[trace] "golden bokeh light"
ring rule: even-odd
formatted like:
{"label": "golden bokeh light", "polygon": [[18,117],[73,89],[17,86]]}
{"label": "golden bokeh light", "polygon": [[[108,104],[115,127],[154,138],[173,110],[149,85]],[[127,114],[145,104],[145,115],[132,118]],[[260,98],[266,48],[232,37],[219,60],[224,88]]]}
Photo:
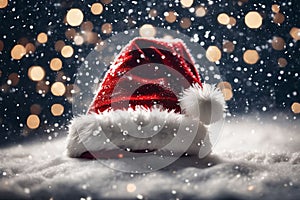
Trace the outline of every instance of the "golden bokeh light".
{"label": "golden bokeh light", "polygon": [[43,68],[39,66],[33,66],[29,68],[28,72],[28,76],[31,80],[36,81],[41,81],[45,76],[45,72]]}
{"label": "golden bokeh light", "polygon": [[54,71],[59,71],[62,67],[62,63],[61,59],[57,58],[53,58],[50,62],[50,68]]}
{"label": "golden bokeh light", "polygon": [[65,46],[65,42],[61,40],[57,40],[59,41],[56,41],[55,46],[54,46],[56,51],[59,52],[61,52],[61,49]]}
{"label": "golden bokeh light", "polygon": [[279,58],[278,61],[278,65],[281,67],[285,67],[288,63],[286,59],[284,58]]}
{"label": "golden bokeh light", "polygon": [[51,112],[53,116],[61,116],[63,114],[64,110],[64,106],[63,106],[60,104],[53,104],[51,107]]}
{"label": "golden bokeh light", "polygon": [[236,46],[232,43],[234,42],[229,41],[224,41],[223,43],[223,47],[222,47],[224,52],[228,53],[232,53],[234,51],[235,47]]}
{"label": "golden bokeh light", "polygon": [[180,0],[180,2],[182,6],[182,7],[186,7],[187,8],[191,7],[194,1],[195,0]]}
{"label": "golden bokeh light", "polygon": [[273,49],[280,51],[281,50],[285,49],[286,45],[286,44],[283,38],[275,36],[274,36],[272,40],[272,45]]}
{"label": "golden bokeh light", "polygon": [[177,17],[177,13],[173,11],[169,11],[171,12],[167,12],[165,18],[167,22],[171,23],[175,22]]}
{"label": "golden bokeh light", "polygon": [[257,62],[260,58],[258,52],[255,50],[246,50],[243,55],[243,59],[245,63],[249,64],[253,64],[257,63]]}
{"label": "golden bokeh light", "polygon": [[34,104],[30,106],[30,110],[31,114],[39,115],[41,112],[41,106],[38,104]]}
{"label": "golden bokeh light", "polygon": [[103,11],[103,5],[100,3],[93,3],[91,7],[91,10],[92,14],[96,15],[100,15]]}
{"label": "golden bokeh light", "polygon": [[105,34],[110,34],[112,31],[112,27],[113,29],[112,24],[108,23],[104,23],[101,27],[101,31]]}
{"label": "golden bokeh light", "polygon": [[136,191],[136,185],[132,183],[128,183],[130,184],[127,184],[126,188],[127,192],[132,193]]}
{"label": "golden bokeh light", "polygon": [[25,47],[26,51],[26,52],[31,54],[35,52],[36,48],[34,44],[30,43],[27,43]]}
{"label": "golden bokeh light", "polygon": [[255,11],[251,11],[247,13],[245,17],[245,23],[248,27],[252,29],[256,29],[260,27],[261,27],[263,20],[262,16],[257,12]]}
{"label": "golden bokeh light", "polygon": [[271,8],[274,13],[278,13],[280,10],[280,6],[277,4],[273,4]]}
{"label": "golden bokeh light", "polygon": [[229,24],[230,20],[230,18],[226,13],[222,13],[218,15],[217,20],[220,24],[225,25]]}
{"label": "golden bokeh light", "polygon": [[221,90],[225,89],[226,88],[232,90],[232,87],[230,83],[226,81],[221,81],[223,82],[218,83],[217,87]]}
{"label": "golden bokeh light", "polygon": [[43,33],[38,34],[37,39],[38,42],[42,44],[46,43],[48,40],[48,38],[47,34],[42,32]]}
{"label": "golden bokeh light", "polygon": [[149,12],[149,16],[152,18],[153,16],[153,18],[157,16],[157,10],[153,9],[152,8]]}
{"label": "golden bokeh light", "polygon": [[88,31],[89,32],[93,30],[94,26],[92,22],[90,21],[85,21],[87,22],[83,22],[80,27],[81,30],[84,31]]}
{"label": "golden bokeh light", "polygon": [[236,19],[234,17],[230,17],[229,24],[229,25],[234,26],[236,25]]}
{"label": "golden bokeh light", "polygon": [[300,103],[296,102],[294,102],[291,107],[291,109],[295,114],[299,114],[300,112]]}
{"label": "golden bokeh light", "polygon": [[20,60],[25,54],[26,56],[26,50],[24,46],[22,45],[18,45],[20,44],[16,45],[12,48],[11,53],[11,57],[16,60]]}
{"label": "golden bokeh light", "polygon": [[221,90],[223,94],[225,101],[229,101],[231,98],[232,100],[233,94],[232,90],[228,88],[223,88],[225,89]]}
{"label": "golden bokeh light", "polygon": [[156,30],[154,26],[150,24],[145,24],[141,26],[139,30],[139,33],[141,37],[154,37],[156,34]]}
{"label": "golden bokeh light", "polygon": [[191,22],[190,18],[187,18],[185,17],[180,20],[180,24],[181,28],[186,29],[187,29],[191,26]]}
{"label": "golden bokeh light", "polygon": [[77,45],[82,45],[84,43],[84,39],[82,35],[76,35],[74,38],[74,43]]}
{"label": "golden bokeh light", "polygon": [[35,129],[39,127],[40,123],[40,120],[38,116],[34,114],[32,114],[28,116],[27,121],[27,127],[31,129]]}
{"label": "golden bokeh light", "polygon": [[195,11],[195,15],[198,17],[204,17],[206,15],[207,11],[206,7],[200,6],[198,7],[197,7]]}
{"label": "golden bokeh light", "polygon": [[72,57],[72,56],[74,52],[73,47],[69,45],[64,46],[61,50],[61,53],[63,57],[68,58]]}
{"label": "golden bokeh light", "polygon": [[276,13],[273,18],[273,21],[278,24],[282,24],[285,20],[285,16],[281,13]]}
{"label": "golden bokeh light", "polygon": [[2,40],[0,40],[0,50],[1,52],[4,48],[4,44]]}
{"label": "golden bokeh light", "polygon": [[17,73],[12,73],[8,76],[8,81],[9,79],[10,83],[9,85],[15,86],[19,83],[20,77]]}
{"label": "golden bokeh light", "polygon": [[297,41],[298,40],[300,40],[300,28],[293,27],[290,31],[290,34],[293,39]]}
{"label": "golden bokeh light", "polygon": [[56,82],[52,84],[51,89],[52,94],[56,96],[63,96],[65,94],[66,90],[66,89],[65,85],[61,82]]}
{"label": "golden bokeh light", "polygon": [[77,8],[73,8],[69,10],[67,14],[66,19],[67,23],[72,26],[78,26],[83,22],[84,16],[81,10]]}
{"label": "golden bokeh light", "polygon": [[218,61],[220,60],[222,55],[220,49],[216,46],[209,46],[207,50],[206,51],[206,56],[209,61],[214,62]]}
{"label": "golden bokeh light", "polygon": [[102,3],[107,5],[108,4],[109,4],[113,1],[111,0],[101,0]]}
{"label": "golden bokeh light", "polygon": [[0,9],[2,9],[6,7],[7,7],[8,3],[8,0],[0,0]]}

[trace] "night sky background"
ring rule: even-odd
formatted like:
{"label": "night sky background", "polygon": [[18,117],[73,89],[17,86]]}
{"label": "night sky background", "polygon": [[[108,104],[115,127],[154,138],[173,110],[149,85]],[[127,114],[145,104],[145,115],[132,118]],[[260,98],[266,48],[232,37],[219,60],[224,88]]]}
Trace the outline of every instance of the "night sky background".
{"label": "night sky background", "polygon": [[[97,44],[115,34],[130,29],[138,28],[145,24],[150,24],[155,27],[170,28],[192,37],[197,33],[205,49],[212,45],[216,46],[222,51],[222,56],[217,65],[223,80],[231,84],[233,91],[233,97],[227,101],[230,118],[236,116],[254,114],[260,118],[267,115],[274,119],[282,117],[294,120],[300,116],[292,111],[291,105],[296,102],[300,102],[300,43],[291,36],[290,32],[293,27],[300,28],[300,4],[299,0],[277,1],[257,1],[253,0],[243,1],[230,0],[218,1],[196,1],[188,8],[183,7],[179,1],[172,0],[166,1],[117,1],[103,0],[73,1],[51,0],[47,1],[25,0],[10,1],[6,7],[0,9],[0,145],[14,144],[34,138],[50,139],[67,134],[67,125],[72,116],[72,97],[71,92],[76,75],[77,68],[81,65],[84,59]],[[70,8],[79,8],[84,14],[84,22],[89,21],[93,23],[93,30],[88,30],[97,34],[95,41],[86,42],[81,45],[76,45],[70,35],[74,30],[78,33],[87,28],[80,26],[72,27],[66,23],[65,16]],[[244,18],[249,11],[258,11],[263,18],[263,22],[259,29],[251,29],[245,25]],[[34,52],[28,53],[18,60],[12,59],[11,51],[15,45],[20,44],[24,46],[29,43],[33,44],[35,48]],[[42,81],[32,81],[28,75],[28,68],[37,65],[43,67],[46,73]],[[252,65],[246,63],[243,59],[243,53],[248,49],[256,49],[260,57],[259,61]],[[63,57],[56,42],[61,40],[74,48],[74,54],[69,58]],[[56,96],[51,93],[50,86],[57,81],[63,82],[67,89],[63,96]],[[236,24],[230,27],[219,24],[217,18],[220,13],[224,13],[236,19]],[[33,129],[27,127],[26,120],[30,114],[36,114],[40,120],[39,128]],[[278,4],[285,20],[281,23],[275,23],[272,8],[273,4]],[[277,50],[272,47],[272,40],[274,36],[283,38],[285,42],[285,49]],[[52,58],[60,58],[63,64],[62,69],[58,71],[52,71],[49,65]],[[63,114],[59,116],[53,116],[51,109],[52,104],[61,104],[64,108]],[[100,2],[103,6],[103,12],[95,16],[91,11],[91,5],[96,2]],[[234,50],[229,53],[223,51],[223,44],[226,40],[235,41]],[[171,23],[165,19],[164,12],[175,11],[178,15],[175,22]],[[195,16],[195,8],[202,6],[207,9],[206,15],[202,17]],[[42,44],[37,41],[37,35],[42,32],[47,33],[48,39],[46,43]],[[191,25],[187,28],[180,25],[183,18],[191,19]],[[102,26],[109,22],[112,26],[112,32],[104,32]],[[278,58],[286,58],[287,64],[283,67],[278,64]],[[38,92],[38,88],[42,88],[42,92]]]}

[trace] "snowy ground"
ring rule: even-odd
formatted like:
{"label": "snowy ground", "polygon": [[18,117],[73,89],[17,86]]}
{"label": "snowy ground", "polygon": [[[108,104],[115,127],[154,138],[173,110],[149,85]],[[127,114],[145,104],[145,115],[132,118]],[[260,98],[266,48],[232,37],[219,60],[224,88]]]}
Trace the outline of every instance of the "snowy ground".
{"label": "snowy ground", "polygon": [[73,199],[85,198],[90,199],[120,199],[133,198],[156,199],[160,197],[166,199],[256,199],[260,198],[267,199],[300,199],[300,125],[290,123],[282,121],[270,121],[262,120],[258,121],[249,119],[239,119],[239,122],[225,124],[223,134],[216,147],[212,156],[202,161],[188,157],[180,159],[167,168],[153,173],[143,174],[132,174],[115,171],[104,166],[96,161],[73,159],[63,156],[65,144],[65,138],[43,144],[35,143],[23,146],[1,149],[0,158],[0,199],[18,199],[22,198],[39,199],[60,199],[64,198]]}

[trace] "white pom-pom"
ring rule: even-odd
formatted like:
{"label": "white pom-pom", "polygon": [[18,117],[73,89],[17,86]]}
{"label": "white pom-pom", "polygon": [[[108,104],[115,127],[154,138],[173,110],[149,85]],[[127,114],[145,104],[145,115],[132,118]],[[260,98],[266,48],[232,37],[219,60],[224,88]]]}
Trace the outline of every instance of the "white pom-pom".
{"label": "white pom-pom", "polygon": [[203,88],[196,84],[190,87],[183,92],[183,96],[180,99],[180,105],[186,115],[193,117],[197,117],[205,124],[210,124],[215,122],[223,118],[224,111],[226,106],[224,98],[222,92],[214,85],[207,84],[203,84]]}

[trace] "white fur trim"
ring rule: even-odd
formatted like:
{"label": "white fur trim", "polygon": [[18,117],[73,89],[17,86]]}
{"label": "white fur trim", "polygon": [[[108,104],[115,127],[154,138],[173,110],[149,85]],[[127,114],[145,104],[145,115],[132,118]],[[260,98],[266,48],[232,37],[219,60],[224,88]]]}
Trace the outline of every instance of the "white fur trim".
{"label": "white fur trim", "polygon": [[180,101],[180,105],[186,115],[196,118],[199,118],[202,123],[206,124],[210,124],[222,119],[226,106],[224,98],[221,91],[214,85],[207,84],[203,84],[203,89],[197,84],[195,84],[184,91],[182,98],[178,101]]}
{"label": "white fur trim", "polygon": [[[184,138],[188,138],[192,131],[197,131],[196,135],[191,146],[187,151],[189,154],[197,155],[201,146],[205,146],[205,150],[208,154],[211,150],[211,145],[208,137],[207,137],[207,128],[197,119],[193,119],[184,115],[155,108],[152,109],[138,108],[137,109],[106,111],[100,114],[90,114],[77,117],[73,119],[69,128],[69,133],[67,141],[67,155],[71,157],[78,157],[83,153],[87,151],[100,151],[109,148],[108,143],[112,143],[123,148],[129,148],[133,150],[142,150],[149,149],[155,150],[160,149],[174,138],[174,133],[178,132],[178,126],[183,127],[182,131],[184,131]],[[144,138],[137,138],[130,136],[130,134],[137,135]],[[198,129],[194,129],[194,125],[198,125]],[[105,144],[108,137],[110,140],[107,144]],[[159,133],[155,134],[159,128]],[[129,133],[124,135],[124,131]]]}

